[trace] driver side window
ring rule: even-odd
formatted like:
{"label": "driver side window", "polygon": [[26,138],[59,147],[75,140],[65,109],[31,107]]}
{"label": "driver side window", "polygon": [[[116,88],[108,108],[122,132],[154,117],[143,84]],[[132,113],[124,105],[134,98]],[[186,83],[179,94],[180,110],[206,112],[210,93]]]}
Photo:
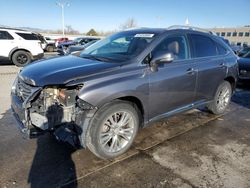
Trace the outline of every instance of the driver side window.
{"label": "driver side window", "polygon": [[175,60],[180,60],[189,58],[188,57],[188,51],[187,44],[186,40],[184,36],[174,36],[172,37],[168,37],[165,39],[154,49],[152,53],[153,57],[156,55],[171,53],[173,54]]}

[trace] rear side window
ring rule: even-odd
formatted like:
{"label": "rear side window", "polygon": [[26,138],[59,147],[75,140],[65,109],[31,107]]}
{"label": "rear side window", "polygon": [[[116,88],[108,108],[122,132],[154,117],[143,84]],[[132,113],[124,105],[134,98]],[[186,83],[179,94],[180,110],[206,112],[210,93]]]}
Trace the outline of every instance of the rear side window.
{"label": "rear side window", "polygon": [[6,31],[0,31],[0,40],[10,40],[15,39]]}
{"label": "rear side window", "polygon": [[32,33],[15,33],[24,39],[27,40],[39,40],[37,36],[38,35],[36,35]]}
{"label": "rear side window", "polygon": [[200,57],[204,57],[213,56],[217,55],[217,51],[216,46],[212,39],[211,39],[208,37],[202,35],[196,34],[191,34],[191,37],[192,45],[194,53],[194,57],[198,58]]}

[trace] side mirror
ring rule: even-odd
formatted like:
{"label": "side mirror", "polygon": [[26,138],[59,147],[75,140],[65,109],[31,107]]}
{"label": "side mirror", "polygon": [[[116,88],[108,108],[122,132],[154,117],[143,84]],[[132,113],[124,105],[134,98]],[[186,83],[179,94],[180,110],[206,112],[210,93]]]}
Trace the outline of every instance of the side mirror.
{"label": "side mirror", "polygon": [[165,53],[163,54],[158,54],[154,57],[152,58],[150,63],[151,67],[151,71],[153,72],[157,72],[158,70],[158,65],[162,63],[169,63],[173,61],[174,59],[174,54],[172,53]]}
{"label": "side mirror", "polygon": [[172,62],[174,59],[174,54],[172,53],[166,53],[162,54],[159,54],[152,58],[151,63],[153,64],[168,63]]}

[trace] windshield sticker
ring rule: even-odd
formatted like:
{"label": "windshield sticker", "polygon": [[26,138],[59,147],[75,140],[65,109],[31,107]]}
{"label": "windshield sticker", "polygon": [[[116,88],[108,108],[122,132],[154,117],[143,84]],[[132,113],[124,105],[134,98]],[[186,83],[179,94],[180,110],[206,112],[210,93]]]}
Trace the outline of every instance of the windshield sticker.
{"label": "windshield sticker", "polygon": [[149,34],[146,33],[142,34],[137,34],[133,37],[144,38],[151,38],[155,35],[153,34]]}

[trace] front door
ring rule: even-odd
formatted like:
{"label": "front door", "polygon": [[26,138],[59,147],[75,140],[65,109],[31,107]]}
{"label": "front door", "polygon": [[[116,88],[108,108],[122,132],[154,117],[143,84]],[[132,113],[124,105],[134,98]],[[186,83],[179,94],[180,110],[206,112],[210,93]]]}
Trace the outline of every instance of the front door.
{"label": "front door", "polygon": [[196,85],[197,71],[196,63],[189,59],[190,55],[186,37],[182,35],[175,35],[173,36],[169,36],[166,38],[153,50],[152,54],[153,58],[157,53],[173,53],[174,59],[172,62],[168,63],[159,64],[158,71],[150,73],[149,78],[150,76],[149,87],[150,92],[149,103],[149,121],[157,119],[163,116],[168,112],[179,109],[193,103],[194,101]]}

